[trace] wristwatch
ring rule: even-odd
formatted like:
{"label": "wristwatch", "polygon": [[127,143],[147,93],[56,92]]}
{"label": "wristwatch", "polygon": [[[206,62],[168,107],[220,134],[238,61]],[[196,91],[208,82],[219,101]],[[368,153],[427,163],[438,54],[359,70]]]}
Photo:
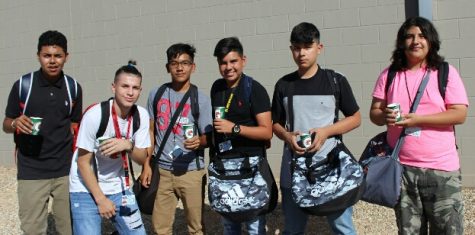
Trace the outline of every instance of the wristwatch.
{"label": "wristwatch", "polygon": [[241,128],[240,130],[240,126],[239,124],[235,124],[232,129],[232,132],[233,136],[237,136],[240,134]]}

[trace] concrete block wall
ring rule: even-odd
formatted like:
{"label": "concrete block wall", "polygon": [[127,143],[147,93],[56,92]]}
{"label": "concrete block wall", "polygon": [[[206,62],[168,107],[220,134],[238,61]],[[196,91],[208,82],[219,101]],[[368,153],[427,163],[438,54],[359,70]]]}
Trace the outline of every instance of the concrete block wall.
{"label": "concrete block wall", "polygon": [[[361,127],[346,135],[345,141],[357,157],[361,153],[368,139],[383,129],[370,124],[368,113],[374,83],[381,70],[388,65],[397,30],[405,18],[403,0],[190,0],[85,0],[81,1],[65,0],[0,0],[0,63],[0,110],[4,110],[11,85],[21,75],[39,67],[35,53],[38,36],[47,29],[57,29],[68,37],[70,57],[64,70],[79,80],[84,89],[84,106],[111,96],[110,86],[115,70],[132,58],[138,60],[138,67],[144,72],[143,91],[139,103],[144,106],[149,92],[153,87],[170,80],[165,68],[166,58],[165,50],[173,43],[184,42],[195,44],[197,51],[196,59],[197,69],[191,80],[208,94],[213,81],[219,77],[216,61],[212,54],[215,45],[219,39],[228,36],[239,36],[249,60],[245,71],[263,84],[271,97],[276,80],[295,69],[288,46],[290,33],[293,26],[303,21],[313,22],[321,30],[324,52],[319,58],[319,64],[339,71],[348,77],[361,108],[363,119]],[[475,101],[473,88],[475,84],[475,47],[472,42],[475,37],[473,29],[475,25],[475,2],[468,0],[433,0],[433,19],[442,39],[442,53],[460,72],[464,80],[471,102]],[[457,138],[460,149],[465,186],[475,186],[475,166],[473,141],[475,140],[474,111],[470,109],[466,124],[457,128]],[[12,136],[0,133],[0,165],[9,166],[14,165]],[[279,172],[282,142],[275,137],[268,155],[275,172]]]}

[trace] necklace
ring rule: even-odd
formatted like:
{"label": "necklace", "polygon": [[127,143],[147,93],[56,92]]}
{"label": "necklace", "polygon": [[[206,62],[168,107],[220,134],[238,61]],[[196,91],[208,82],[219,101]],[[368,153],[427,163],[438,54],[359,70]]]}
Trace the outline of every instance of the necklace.
{"label": "necklace", "polygon": [[[413,99],[411,97],[411,92],[410,94],[407,78],[406,71],[405,69],[404,74],[405,84],[407,93],[410,103],[409,102],[409,107],[412,107],[413,101]],[[419,80],[422,80],[418,83],[422,82],[423,78],[426,76],[427,70],[428,69],[426,69],[423,74],[421,79]],[[414,87],[412,90],[414,91]],[[419,87],[418,85],[417,87]]]}

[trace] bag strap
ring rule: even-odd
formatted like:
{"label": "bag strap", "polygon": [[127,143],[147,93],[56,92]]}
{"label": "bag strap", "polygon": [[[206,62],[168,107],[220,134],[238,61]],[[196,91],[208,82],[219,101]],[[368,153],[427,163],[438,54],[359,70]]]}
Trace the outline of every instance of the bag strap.
{"label": "bag strap", "polygon": [[[430,70],[428,70],[425,77],[424,77],[419,86],[414,102],[411,107],[410,112],[410,113],[414,113],[416,111],[419,104],[422,96],[427,85],[430,77]],[[405,129],[407,128],[403,128],[398,140],[391,155],[392,159],[398,160],[399,158],[399,152],[402,145],[404,141],[405,136]]]}
{"label": "bag strap", "polygon": [[157,154],[161,154],[164,148],[168,138],[178,117],[180,114],[186,102],[190,96],[190,90],[192,89],[188,89],[188,90],[185,94],[180,102],[178,107],[177,108],[169,123],[169,125],[165,133],[161,143],[158,150]]}

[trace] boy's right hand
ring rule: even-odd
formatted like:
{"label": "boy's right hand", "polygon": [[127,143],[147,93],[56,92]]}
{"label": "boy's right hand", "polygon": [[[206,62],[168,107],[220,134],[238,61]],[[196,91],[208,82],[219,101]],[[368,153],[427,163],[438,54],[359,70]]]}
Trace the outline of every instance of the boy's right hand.
{"label": "boy's right hand", "polygon": [[306,149],[299,146],[297,142],[297,136],[300,135],[300,132],[296,131],[297,132],[286,132],[285,137],[285,141],[287,144],[291,149],[294,152],[298,155],[303,155],[306,151]]}
{"label": "boy's right hand", "polygon": [[143,187],[148,188],[150,185],[151,180],[152,176],[152,171],[151,167],[147,164],[144,164],[142,168],[142,171],[140,177],[139,175],[139,179]]}
{"label": "boy's right hand", "polygon": [[111,217],[115,216],[116,212],[116,208],[114,203],[109,199],[106,197],[104,197],[96,202],[98,207],[99,213],[102,218],[110,219]]}
{"label": "boy's right hand", "polygon": [[17,130],[24,134],[32,134],[33,124],[30,118],[24,115],[21,115],[15,119],[15,126]]}

